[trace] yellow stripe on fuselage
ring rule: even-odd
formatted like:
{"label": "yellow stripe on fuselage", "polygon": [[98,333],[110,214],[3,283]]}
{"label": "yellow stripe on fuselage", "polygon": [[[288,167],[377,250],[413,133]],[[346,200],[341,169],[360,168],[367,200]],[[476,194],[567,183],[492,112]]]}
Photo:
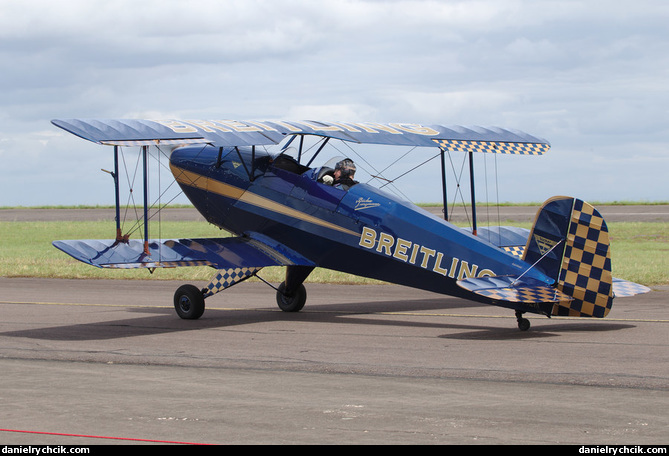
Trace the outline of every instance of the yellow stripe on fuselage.
{"label": "yellow stripe on fuselage", "polygon": [[251,192],[190,171],[185,170],[174,165],[170,165],[171,170],[178,183],[203,190],[277,213],[357,237],[359,237],[359,233],[347,229],[279,203]]}

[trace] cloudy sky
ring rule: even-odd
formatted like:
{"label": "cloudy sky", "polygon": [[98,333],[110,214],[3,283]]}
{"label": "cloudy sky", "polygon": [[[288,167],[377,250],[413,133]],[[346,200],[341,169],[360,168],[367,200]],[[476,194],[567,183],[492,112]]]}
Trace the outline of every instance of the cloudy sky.
{"label": "cloudy sky", "polygon": [[[477,164],[477,170],[498,168],[496,199],[503,201],[541,201],[559,193],[594,201],[634,200],[669,201],[669,3],[665,0],[558,0],[489,0],[473,1],[401,0],[188,0],[69,0],[65,2],[34,0],[0,0],[0,206],[59,204],[107,204],[113,202],[112,180],[99,170],[111,167],[111,150],[68,135],[50,124],[53,118],[304,119],[496,126],[517,129],[550,140],[553,149],[544,157],[502,157]],[[440,188],[435,163],[401,182],[413,201],[439,201]]]}

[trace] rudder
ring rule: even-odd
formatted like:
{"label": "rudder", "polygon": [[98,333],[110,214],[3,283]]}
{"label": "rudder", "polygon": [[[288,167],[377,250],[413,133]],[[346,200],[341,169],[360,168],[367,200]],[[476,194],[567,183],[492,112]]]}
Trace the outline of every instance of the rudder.
{"label": "rudder", "polygon": [[613,298],[613,279],[611,269],[611,252],[607,225],[600,213],[591,205],[581,200],[575,199],[572,211],[571,222],[558,285],[559,289],[575,298],[567,303],[559,303],[554,309],[554,315],[605,317],[611,309]]}
{"label": "rudder", "polygon": [[524,260],[533,263],[547,275],[556,279],[558,289],[574,299],[554,304],[552,314],[558,316],[606,317],[611,308],[614,295],[608,229],[602,216],[593,206],[581,200],[569,197],[556,197],[548,200],[539,211],[525,248]]}

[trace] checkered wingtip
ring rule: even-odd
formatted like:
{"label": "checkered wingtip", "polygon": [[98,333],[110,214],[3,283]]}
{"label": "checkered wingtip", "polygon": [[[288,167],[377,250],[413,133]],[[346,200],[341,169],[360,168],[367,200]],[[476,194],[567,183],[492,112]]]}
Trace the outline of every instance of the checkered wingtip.
{"label": "checkered wingtip", "polygon": [[501,142],[489,141],[453,140],[448,139],[435,139],[434,142],[442,149],[447,151],[477,152],[520,155],[541,155],[545,153],[550,149],[550,145],[542,143]]}

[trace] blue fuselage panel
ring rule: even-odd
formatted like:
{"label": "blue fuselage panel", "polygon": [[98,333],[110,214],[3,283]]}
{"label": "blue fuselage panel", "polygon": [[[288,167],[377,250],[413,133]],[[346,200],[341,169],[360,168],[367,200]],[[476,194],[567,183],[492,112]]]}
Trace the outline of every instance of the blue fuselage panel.
{"label": "blue fuselage panel", "polygon": [[[301,167],[279,166],[267,156],[257,158],[252,166],[250,150],[226,150],[221,153],[214,147],[190,147],[174,150],[171,160],[172,171],[187,196],[209,222],[238,235],[260,233],[293,250],[321,267],[447,294],[460,295],[467,293],[455,284],[462,278],[522,274],[529,266],[519,259],[412,204],[365,184],[357,184],[347,191],[317,182],[314,170]],[[550,285],[552,280],[530,269],[528,276]]]}

